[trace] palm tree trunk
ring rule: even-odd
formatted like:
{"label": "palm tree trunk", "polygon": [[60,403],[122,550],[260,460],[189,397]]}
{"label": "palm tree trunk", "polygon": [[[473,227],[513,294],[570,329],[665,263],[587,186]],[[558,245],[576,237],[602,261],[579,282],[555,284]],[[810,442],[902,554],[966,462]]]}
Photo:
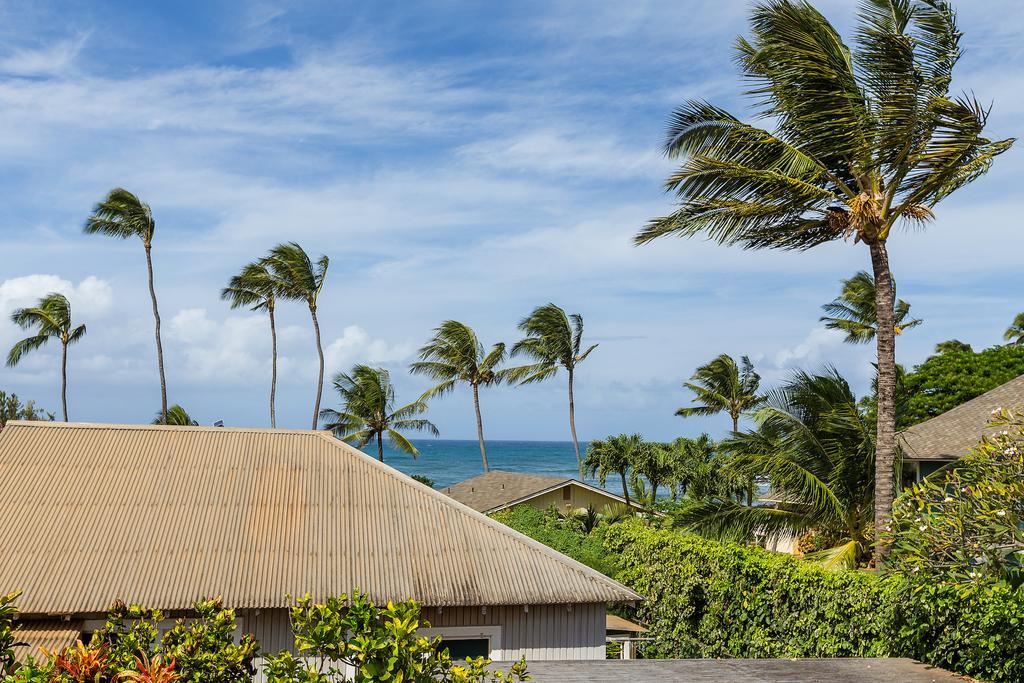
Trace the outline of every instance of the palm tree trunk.
{"label": "palm tree trunk", "polygon": [[482,418],[479,399],[479,386],[473,383],[472,387],[477,426],[479,446],[481,454],[484,473],[488,472],[489,468],[483,431]]}
{"label": "palm tree trunk", "polygon": [[316,342],[319,360],[319,367],[317,391],[314,407],[312,422],[312,429],[316,431],[318,424],[321,398],[322,394],[324,370],[324,358],[321,339],[321,335],[316,312],[315,305],[310,305],[310,310],[315,333]]}
{"label": "palm tree trunk", "polygon": [[576,460],[578,465],[578,470],[581,481],[585,481],[583,465],[576,431],[574,413],[574,394],[573,390],[574,384],[574,376],[573,372],[570,368],[568,371],[568,390],[569,412],[569,419]]}
{"label": "palm tree trunk", "polygon": [[148,276],[148,285],[151,298],[153,314],[155,323],[155,336],[157,351],[158,366],[161,390],[161,408],[162,422],[166,424],[167,410],[167,393],[161,335],[161,324],[154,284],[154,278],[151,251],[151,244],[146,243],[145,248]]}
{"label": "palm tree trunk", "polygon": [[382,432],[377,432],[377,438],[378,458],[380,462],[384,462],[383,446],[382,441]]}
{"label": "palm tree trunk", "polygon": [[879,567],[889,551],[882,534],[889,523],[894,496],[895,432],[896,415],[895,410],[896,377],[895,354],[895,336],[893,315],[894,291],[886,246],[881,240],[869,244],[875,283],[877,366],[877,410],[875,472],[875,499],[874,506],[875,528],[875,564]]}
{"label": "palm tree trunk", "polygon": [[67,342],[64,342],[62,346],[62,388],[61,392],[62,400],[63,417],[65,422],[68,422],[67,393],[67,353],[68,349]]}
{"label": "palm tree trunk", "polygon": [[272,340],[272,379],[270,393],[270,411],[271,427],[276,428],[275,399],[276,395],[277,367],[277,337],[276,332],[275,311],[272,303],[268,308]]}
{"label": "palm tree trunk", "polygon": [[623,491],[626,502],[627,508],[631,507],[629,493],[626,481],[625,470],[619,471],[621,480],[622,486]]}

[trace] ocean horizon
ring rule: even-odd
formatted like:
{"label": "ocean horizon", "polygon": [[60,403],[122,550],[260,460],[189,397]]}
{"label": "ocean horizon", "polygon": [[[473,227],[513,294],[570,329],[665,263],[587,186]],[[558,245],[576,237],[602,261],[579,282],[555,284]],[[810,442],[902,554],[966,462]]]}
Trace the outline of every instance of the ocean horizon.
{"label": "ocean horizon", "polygon": [[[439,489],[484,473],[477,440],[431,439],[412,441],[421,454],[416,458],[396,450],[385,443],[384,462],[408,475],[420,475],[430,478]],[[489,466],[493,469],[579,479],[572,441],[488,440],[486,444]],[[604,489],[621,494],[621,485],[617,478],[609,478]],[[376,447],[374,443],[363,450],[376,458]],[[588,442],[580,442],[581,453],[585,451]],[[592,479],[588,483],[597,484]]]}

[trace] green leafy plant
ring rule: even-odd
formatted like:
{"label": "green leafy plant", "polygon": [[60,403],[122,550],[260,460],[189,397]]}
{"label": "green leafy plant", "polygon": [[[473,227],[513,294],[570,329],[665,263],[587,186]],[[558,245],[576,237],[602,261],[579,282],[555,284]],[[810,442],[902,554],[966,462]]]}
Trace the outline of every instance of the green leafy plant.
{"label": "green leafy plant", "polygon": [[14,668],[15,660],[14,647],[21,645],[14,636],[14,620],[17,615],[17,609],[15,605],[16,599],[20,596],[20,592],[12,592],[0,596],[0,675],[11,672]]}
{"label": "green leafy plant", "polygon": [[248,634],[242,635],[236,642],[235,633],[237,628],[234,610],[224,608],[220,599],[208,599],[196,602],[193,608],[197,614],[194,618],[178,620],[170,630],[166,632],[161,640],[160,653],[165,659],[174,661],[181,680],[196,683],[231,683],[243,681],[250,681],[255,672],[254,660],[260,648],[254,637]]}
{"label": "green leafy plant", "polygon": [[1000,430],[995,436],[985,439],[970,455],[906,490],[897,500],[892,519],[893,553],[889,563],[894,570],[905,573],[922,573],[933,581],[981,583],[993,580],[1003,581],[1016,588],[1024,586],[1024,416],[1005,410],[994,413],[992,425]]}

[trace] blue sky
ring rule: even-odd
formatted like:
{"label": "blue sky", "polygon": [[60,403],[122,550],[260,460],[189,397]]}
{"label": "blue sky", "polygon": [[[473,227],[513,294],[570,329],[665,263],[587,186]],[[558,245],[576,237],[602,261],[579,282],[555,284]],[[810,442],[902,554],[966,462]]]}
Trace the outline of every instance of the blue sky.
{"label": "blue sky", "polygon": [[[113,186],[126,186],[151,204],[158,222],[154,255],[171,397],[205,423],[265,425],[270,339],[265,317],[231,310],[217,296],[231,273],[279,241],[294,240],[333,259],[320,310],[330,373],[363,361],[391,368],[401,396],[411,399],[427,386],[403,370],[436,324],[450,317],[472,324],[486,343],[516,340],[515,323],[534,306],[551,301],[585,315],[588,337],[601,345],[580,369],[577,420],[582,439],[631,430],[659,438],[725,430],[728,418],[680,420],[672,412],[690,400],[680,383],[696,366],[722,352],[750,355],[769,385],[795,369],[837,365],[862,392],[869,382],[871,349],[850,347],[818,324],[820,305],[835,296],[839,280],[869,265],[865,248],[839,242],[805,254],[750,253],[696,241],[671,240],[636,249],[629,238],[647,219],[670,209],[660,183],[671,166],[658,153],[668,112],[687,97],[704,97],[742,114],[746,107],[731,59],[733,38],[743,31],[747,3],[740,0],[675,2],[359,3],[0,3],[0,255],[0,346],[17,340],[8,312],[54,290],[66,292],[90,334],[71,354],[71,419],[116,422],[148,421],[160,407],[142,245],[80,234],[88,209]],[[924,359],[936,342],[956,336],[981,348],[996,343],[1014,314],[1024,309],[1019,177],[1024,161],[1020,147],[1002,157],[990,175],[940,206],[929,230],[895,237],[891,255],[901,294],[926,323],[899,340],[898,356],[907,365]],[[965,52],[956,86],[994,103],[990,125],[994,136],[1019,135],[1024,105],[1024,9],[1012,0],[960,1]],[[489,437],[524,439],[566,439],[564,384],[556,381],[530,388],[494,388],[481,397]],[[294,305],[281,312],[280,426],[307,426],[315,387],[315,352],[306,309]],[[55,349],[0,372],[0,386],[57,409],[59,388]],[[474,430],[469,397],[459,392],[434,404],[430,414],[447,438],[472,437]],[[832,0],[816,3],[842,27],[850,26],[855,2]]]}

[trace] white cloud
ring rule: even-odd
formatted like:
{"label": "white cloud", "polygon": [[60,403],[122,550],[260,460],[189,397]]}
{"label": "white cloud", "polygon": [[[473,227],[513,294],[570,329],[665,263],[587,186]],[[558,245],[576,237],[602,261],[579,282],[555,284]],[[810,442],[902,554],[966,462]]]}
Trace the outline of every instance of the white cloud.
{"label": "white cloud", "polygon": [[74,38],[58,41],[41,48],[31,48],[17,47],[0,58],[0,73],[15,76],[50,76],[63,73],[71,66],[89,37],[88,33],[82,33]]}
{"label": "white cloud", "polygon": [[382,339],[373,339],[365,329],[357,325],[350,325],[344,328],[342,336],[329,343],[324,349],[326,370],[329,375],[340,370],[347,370],[353,363],[384,364],[399,363],[409,358],[417,347],[410,341],[392,344]]}
{"label": "white cloud", "polygon": [[9,319],[15,309],[36,305],[41,298],[51,293],[60,293],[67,297],[71,304],[73,321],[88,324],[89,319],[102,317],[110,308],[113,298],[110,283],[94,276],[89,276],[76,285],[69,281],[56,275],[48,274],[35,274],[7,279],[0,283],[0,340],[6,342],[21,331]]}

